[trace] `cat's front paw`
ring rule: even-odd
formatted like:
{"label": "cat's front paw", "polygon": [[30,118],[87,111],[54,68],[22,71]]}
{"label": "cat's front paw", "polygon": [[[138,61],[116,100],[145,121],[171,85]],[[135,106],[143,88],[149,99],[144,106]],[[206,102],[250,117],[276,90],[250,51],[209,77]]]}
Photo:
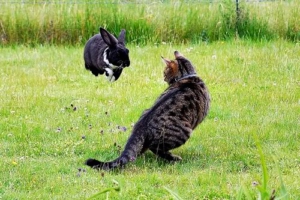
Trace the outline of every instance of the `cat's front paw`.
{"label": "cat's front paw", "polygon": [[181,157],[176,155],[172,155],[171,157],[173,158],[169,160],[171,161],[175,161],[174,162],[180,161],[183,159]]}

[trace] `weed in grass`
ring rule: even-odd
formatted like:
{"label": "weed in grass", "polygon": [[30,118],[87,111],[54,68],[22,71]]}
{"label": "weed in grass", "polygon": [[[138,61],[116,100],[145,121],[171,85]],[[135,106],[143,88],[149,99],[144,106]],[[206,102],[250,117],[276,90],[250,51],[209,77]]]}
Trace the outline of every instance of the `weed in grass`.
{"label": "weed in grass", "polygon": [[267,168],[267,164],[265,158],[265,156],[262,150],[261,144],[259,143],[258,138],[254,135],[259,156],[260,156],[261,165],[262,169],[262,179],[260,183],[255,182],[253,183],[256,188],[257,188],[259,192],[258,195],[258,199],[263,200],[269,200],[267,199],[274,200],[275,198],[278,199],[287,199],[287,192],[284,184],[283,181],[280,175],[280,182],[279,191],[278,193],[276,189],[273,189],[271,193],[270,192],[268,187],[269,177]]}
{"label": "weed in grass", "polygon": [[113,180],[113,182],[115,186],[110,188],[107,188],[96,194],[88,198],[87,200],[97,199],[101,198],[102,195],[103,197],[103,194],[113,191],[119,192],[121,188],[120,189],[119,183],[115,180]]}
{"label": "weed in grass", "polygon": [[182,198],[176,193],[170,189],[166,187],[164,187],[173,197],[175,200],[182,200]]}

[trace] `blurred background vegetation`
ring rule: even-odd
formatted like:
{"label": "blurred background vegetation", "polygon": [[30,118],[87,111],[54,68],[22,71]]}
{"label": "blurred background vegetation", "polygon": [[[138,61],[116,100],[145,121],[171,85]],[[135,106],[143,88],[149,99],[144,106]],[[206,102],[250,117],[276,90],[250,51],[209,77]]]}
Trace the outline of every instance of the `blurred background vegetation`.
{"label": "blurred background vegetation", "polygon": [[295,42],[300,41],[300,0],[276,1],[239,0],[237,5],[237,0],[168,0],[155,1],[137,0],[110,1],[104,0],[9,0],[0,1],[0,46],[21,44],[30,45],[50,44],[61,45],[82,45],[94,34],[98,33],[99,27],[104,27],[117,36],[122,28],[127,30],[127,42],[135,44],[142,45],[167,42],[176,44],[221,41],[231,40],[236,38],[240,38],[258,41],[265,40],[283,39]]}

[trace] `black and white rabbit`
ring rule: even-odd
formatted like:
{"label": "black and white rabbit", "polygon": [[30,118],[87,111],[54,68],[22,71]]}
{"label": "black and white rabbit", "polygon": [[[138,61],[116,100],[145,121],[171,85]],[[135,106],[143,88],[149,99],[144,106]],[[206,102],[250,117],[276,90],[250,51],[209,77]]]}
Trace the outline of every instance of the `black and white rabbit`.
{"label": "black and white rabbit", "polygon": [[104,28],[100,28],[100,34],[97,34],[90,38],[87,42],[84,49],[84,54],[85,68],[90,71],[96,76],[101,75],[105,73],[106,76],[109,81],[112,82],[116,81],[120,76],[124,67],[128,67],[130,64],[129,54],[129,50],[125,46],[125,30],[121,30],[120,34],[118,39],[106,30]]}

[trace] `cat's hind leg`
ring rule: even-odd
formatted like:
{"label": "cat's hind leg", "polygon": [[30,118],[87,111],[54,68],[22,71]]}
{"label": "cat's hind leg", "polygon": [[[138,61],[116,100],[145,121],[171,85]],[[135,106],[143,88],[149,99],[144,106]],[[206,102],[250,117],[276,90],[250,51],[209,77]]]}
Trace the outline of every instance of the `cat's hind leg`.
{"label": "cat's hind leg", "polygon": [[175,155],[168,151],[163,151],[162,149],[154,148],[150,148],[151,151],[156,155],[160,157],[169,161],[179,161],[183,159],[179,156]]}

